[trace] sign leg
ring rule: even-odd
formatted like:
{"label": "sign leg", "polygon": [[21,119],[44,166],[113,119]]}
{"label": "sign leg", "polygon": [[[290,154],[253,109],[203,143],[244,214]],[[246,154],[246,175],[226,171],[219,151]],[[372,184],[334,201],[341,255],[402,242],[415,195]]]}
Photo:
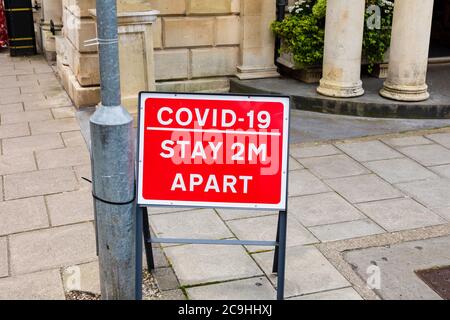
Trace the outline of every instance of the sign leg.
{"label": "sign leg", "polygon": [[151,239],[150,228],[148,220],[148,211],[147,207],[141,208],[143,211],[142,219],[143,223],[143,227],[144,243],[146,255],[148,269],[149,271],[154,269],[155,267],[154,259],[153,254],[152,244],[150,241]]}
{"label": "sign leg", "polygon": [[142,260],[143,252],[142,248],[143,236],[142,238],[143,233],[142,229],[143,229],[142,209],[136,204],[136,275],[135,280],[136,278],[136,284],[135,288],[136,292],[136,300],[142,300],[142,282],[143,278],[142,273]]}
{"label": "sign leg", "polygon": [[278,266],[279,250],[279,246],[280,228],[280,220],[281,214],[279,211],[278,219],[277,230],[276,239],[277,245],[275,248],[274,256],[272,273],[277,273],[278,271]]}
{"label": "sign leg", "polygon": [[285,275],[285,271],[286,249],[287,227],[287,211],[280,211],[280,215],[279,220],[280,220],[279,227],[279,242],[278,240],[279,246],[278,260],[277,285],[277,300],[284,300]]}

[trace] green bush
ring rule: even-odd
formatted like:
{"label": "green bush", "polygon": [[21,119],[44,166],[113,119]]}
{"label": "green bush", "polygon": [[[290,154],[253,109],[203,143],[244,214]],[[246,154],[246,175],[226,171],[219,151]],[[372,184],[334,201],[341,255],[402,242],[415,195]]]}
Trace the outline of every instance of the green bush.
{"label": "green bush", "polygon": [[[280,52],[292,53],[293,59],[298,68],[302,68],[321,64],[323,59],[326,7],[326,0],[301,0],[296,2],[293,6],[289,8],[290,15],[280,22],[276,21],[272,23],[271,28],[276,35],[283,39],[283,45]],[[363,54],[367,58],[369,65],[369,71],[371,71],[376,63],[382,62],[385,53],[390,45],[393,10],[394,5],[393,1],[381,0],[367,0],[367,8],[373,5],[377,5],[380,10],[381,15],[380,24],[373,28],[373,24],[365,23],[363,46]],[[373,19],[373,11],[366,10],[365,16],[366,20]]]}

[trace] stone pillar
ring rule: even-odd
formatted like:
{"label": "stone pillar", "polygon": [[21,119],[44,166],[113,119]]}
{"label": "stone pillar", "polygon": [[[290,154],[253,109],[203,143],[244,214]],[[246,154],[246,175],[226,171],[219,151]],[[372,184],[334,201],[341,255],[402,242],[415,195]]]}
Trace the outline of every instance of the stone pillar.
{"label": "stone pillar", "polygon": [[364,24],[365,0],[328,0],[326,16],[325,39],[323,66],[323,77],[317,90],[322,95],[334,97],[353,97],[360,96],[364,94],[360,77],[361,69],[362,43],[363,38]]}
{"label": "stone pillar", "polygon": [[[118,0],[118,17],[119,51],[122,104],[133,116],[136,120],[138,101],[138,95],[140,91],[151,91],[155,90],[155,76],[154,65],[153,42],[152,25],[156,20],[159,11],[151,10],[149,2],[144,0]],[[96,17],[95,10],[91,10],[92,16]]]}
{"label": "stone pillar", "polygon": [[270,27],[271,23],[276,19],[276,0],[241,0],[240,21],[241,30],[240,51],[240,64],[237,68],[238,73],[235,75],[240,79],[251,79],[277,77],[279,76],[274,61],[275,39]]}
{"label": "stone pillar", "polygon": [[428,63],[428,58],[433,11],[433,0],[396,0],[395,5],[392,32],[388,77],[384,84],[384,88],[379,92],[382,96],[390,99],[402,101],[422,101],[429,98],[428,87],[426,83],[426,78]]}

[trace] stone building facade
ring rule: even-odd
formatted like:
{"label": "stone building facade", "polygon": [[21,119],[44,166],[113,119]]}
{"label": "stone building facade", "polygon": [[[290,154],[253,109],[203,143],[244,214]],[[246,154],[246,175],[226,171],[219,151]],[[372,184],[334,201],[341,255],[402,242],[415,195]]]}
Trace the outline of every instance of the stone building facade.
{"label": "stone building facade", "polygon": [[[270,29],[270,23],[276,19],[277,0],[118,0],[122,85],[124,104],[131,110],[135,110],[137,91],[145,90],[203,92],[228,92],[230,78],[249,79],[279,76],[275,64],[275,39]],[[99,102],[99,75],[97,45],[87,45],[87,41],[96,38],[95,0],[35,0],[41,2],[45,15],[42,30],[50,20],[63,25],[62,32],[57,31],[53,37],[43,31],[43,46],[48,58],[52,58],[51,50],[55,52],[59,74],[66,89],[78,107],[94,105]],[[396,0],[388,76],[380,95],[392,99],[407,101],[420,101],[428,98],[426,79],[434,0]],[[333,97],[352,97],[364,94],[361,78],[361,54],[364,20],[365,0],[328,0],[326,22],[323,76],[317,90],[320,94]],[[296,0],[289,0],[286,4],[291,4]]]}

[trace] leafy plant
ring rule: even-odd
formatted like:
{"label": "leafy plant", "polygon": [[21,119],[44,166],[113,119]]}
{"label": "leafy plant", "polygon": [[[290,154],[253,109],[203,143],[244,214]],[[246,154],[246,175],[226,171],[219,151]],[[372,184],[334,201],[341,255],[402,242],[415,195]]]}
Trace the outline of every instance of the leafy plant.
{"label": "leafy plant", "polygon": [[[323,59],[326,9],[327,0],[300,0],[295,2],[293,6],[289,7],[290,15],[282,21],[276,21],[272,23],[271,27],[274,33],[283,39],[283,45],[280,52],[292,53],[293,59],[296,64],[299,68],[321,64]],[[363,52],[367,59],[369,64],[369,71],[371,71],[376,63],[382,62],[385,54],[390,45],[392,20],[393,14],[394,2],[385,0],[367,0],[367,9],[365,15],[366,22],[364,31]]]}

